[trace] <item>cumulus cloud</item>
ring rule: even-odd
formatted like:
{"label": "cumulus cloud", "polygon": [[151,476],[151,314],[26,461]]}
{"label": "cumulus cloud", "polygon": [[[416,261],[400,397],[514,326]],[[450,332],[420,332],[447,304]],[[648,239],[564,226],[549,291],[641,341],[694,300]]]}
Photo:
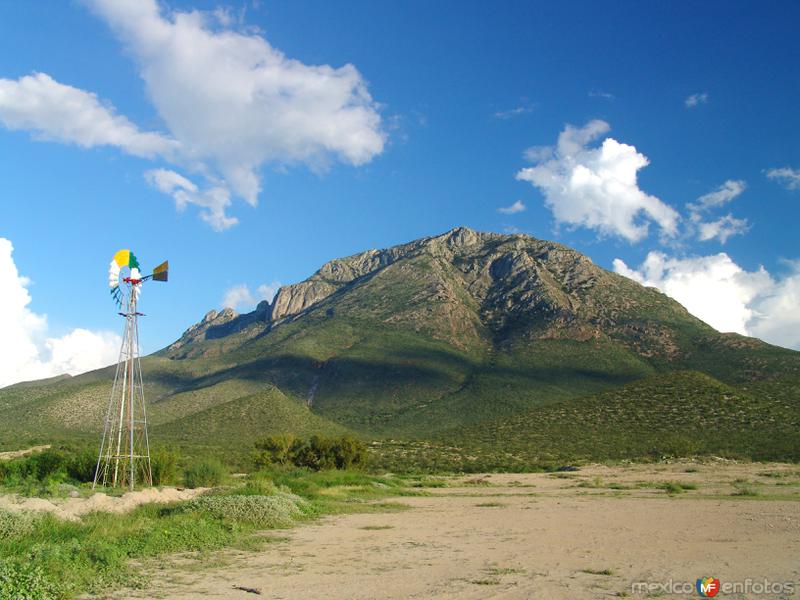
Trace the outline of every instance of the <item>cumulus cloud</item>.
{"label": "cumulus cloud", "polygon": [[746,233],[750,228],[749,222],[745,219],[736,218],[731,213],[710,222],[705,220],[704,213],[708,212],[725,205],[743,193],[746,188],[746,182],[742,180],[728,180],[716,189],[699,197],[696,202],[686,204],[690,211],[689,230],[691,235],[695,234],[700,241],[708,241],[716,238],[723,245],[729,237]]}
{"label": "cumulus cloud", "polygon": [[770,169],[766,172],[766,176],[770,179],[777,181],[785,186],[788,190],[796,190],[800,189],[800,170],[787,167],[775,168]]}
{"label": "cumulus cloud", "polygon": [[173,197],[178,211],[182,211],[190,204],[200,207],[200,217],[217,231],[222,231],[238,223],[238,219],[227,215],[225,211],[231,203],[230,193],[226,187],[222,186],[207,187],[201,191],[195,183],[175,171],[164,169],[154,169],[145,172],[144,176],[147,182],[160,191]]}
{"label": "cumulus cloud", "polygon": [[498,208],[498,212],[505,214],[515,214],[526,210],[526,205],[520,200],[516,200],[512,205],[505,207]]}
{"label": "cumulus cloud", "polygon": [[45,73],[35,73],[15,80],[0,78],[0,121],[7,129],[32,131],[36,138],[74,144],[87,148],[98,146],[115,146],[132,155],[148,158],[171,155],[180,147],[177,141],[159,133],[141,131],[125,117],[117,114],[110,104],[101,102],[96,95],[56,81]]}
{"label": "cumulus cloud", "polygon": [[728,203],[743,193],[746,188],[746,182],[742,180],[728,180],[714,190],[699,197],[696,203],[692,203],[687,206],[692,210],[698,212],[716,208]]}
{"label": "cumulus cloud", "polygon": [[526,155],[539,159],[536,166],[522,169],[516,174],[517,179],[529,182],[541,191],[557,222],[575,227],[581,226],[597,230],[602,235],[616,235],[634,243],[648,236],[649,222],[654,222],[660,227],[662,236],[676,236],[679,216],[676,211],[656,197],[646,193],[638,187],[637,172],[649,164],[649,160],[634,147],[607,137],[597,149],[588,146],[610,130],[608,123],[594,119],[581,128],[568,125],[560,134],[556,146],[546,151],[540,147]]}
{"label": "cumulus cloud", "polygon": [[720,331],[755,336],[777,345],[800,349],[800,315],[796,309],[800,302],[800,261],[790,262],[790,272],[777,280],[762,267],[752,272],[744,270],[725,253],[687,258],[674,258],[653,250],[638,269],[630,268],[623,260],[615,259],[613,264],[616,272],[645,285],[656,287],[685,306],[688,311]]}
{"label": "cumulus cloud", "polygon": [[709,99],[709,93],[696,93],[687,97],[684,102],[687,108],[693,108],[699,105],[708,103]]}
{"label": "cumulus cloud", "polygon": [[247,284],[238,284],[233,286],[226,290],[222,302],[222,306],[226,308],[232,308],[238,311],[245,310],[252,310],[260,301],[265,300],[271,303],[281,286],[281,282],[273,281],[272,283],[259,285],[254,295]]}
{"label": "cumulus cloud", "polygon": [[527,162],[538,163],[547,160],[553,157],[554,153],[554,148],[550,146],[533,146],[524,150],[523,157]]}
{"label": "cumulus cloud", "polygon": [[261,187],[260,168],[264,163],[303,164],[322,170],[335,160],[361,166],[383,151],[385,139],[378,110],[359,71],[351,63],[338,68],[327,65],[310,65],[288,58],[258,34],[233,30],[228,21],[200,11],[162,11],[155,0],[85,0],[112,29],[135,58],[150,98],[165,124],[180,143],[184,162],[200,166],[200,171],[216,173],[230,192],[255,206]]}
{"label": "cumulus cloud", "polygon": [[762,294],[754,308],[755,313],[748,325],[748,329],[751,334],[770,342],[782,346],[800,350],[800,312],[798,308],[800,304],[800,261],[788,261],[789,274],[778,281],[767,291]]}
{"label": "cumulus cloud", "polygon": [[86,4],[110,26],[136,62],[148,96],[169,133],[144,132],[92,93],[60,83],[45,73],[36,73],[16,80],[0,79],[0,122],[7,128],[31,131],[37,138],[76,144],[83,147],[114,146],[131,155],[161,160],[204,179],[200,185],[173,171],[170,182],[151,171],[148,180],[173,198],[178,206],[199,205],[201,217],[218,231],[232,226],[238,220],[226,214],[235,196],[255,206],[262,187],[261,170],[267,163],[283,169],[293,165],[304,165],[320,173],[337,161],[355,166],[365,164],[383,151],[386,140],[378,105],[371,97],[365,80],[354,66],[307,65],[284,55],[255,30],[242,27],[242,14],[237,17],[227,10],[181,12],[162,9],[155,0],[85,0]]}
{"label": "cumulus cloud", "polygon": [[732,214],[728,214],[713,221],[705,222],[701,220],[697,221],[698,237],[699,241],[708,241],[716,238],[720,243],[725,244],[729,237],[746,233],[750,228],[749,222],[745,219],[741,219],[735,218]]}
{"label": "cumulus cloud", "polygon": [[23,381],[50,377],[66,373],[74,375],[117,362],[121,339],[116,333],[102,331],[96,332],[78,328],[61,337],[48,336],[47,315],[33,313],[28,306],[32,300],[28,289],[30,283],[28,279],[20,275],[13,259],[13,246],[9,239],[0,238],[0,332],[0,387]]}

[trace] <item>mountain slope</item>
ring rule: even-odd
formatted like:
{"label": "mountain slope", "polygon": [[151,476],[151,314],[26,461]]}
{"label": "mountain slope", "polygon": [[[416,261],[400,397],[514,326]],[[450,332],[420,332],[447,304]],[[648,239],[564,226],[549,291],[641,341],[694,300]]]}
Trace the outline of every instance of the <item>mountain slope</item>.
{"label": "mountain slope", "polygon": [[[460,227],[442,235],[331,261],[304,282],[281,288],[272,304],[263,301],[253,312],[241,316],[230,310],[212,311],[167,348],[142,361],[154,425],[176,432],[185,419],[198,419],[201,413],[224,420],[226,411],[245,428],[263,421],[265,432],[277,424],[262,410],[248,424],[230,402],[270,390],[325,419],[313,425],[325,430],[331,421],[369,437],[436,438],[446,431],[466,431],[533,411],[609,391],[643,378],[688,370],[704,374],[725,386],[750,387],[745,403],[777,393],[796,411],[798,388],[788,383],[800,380],[800,354],[742,336],[718,333],[661,292],[597,267],[585,256],[562,245],[525,236],[481,233]],[[0,415],[17,422],[31,402],[41,411],[25,428],[58,426],[64,429],[95,428],[92,415],[103,415],[103,385],[108,385],[109,369],[46,385],[0,390]],[[232,427],[214,429],[206,415],[202,429],[223,440],[234,435]],[[85,412],[78,428],[57,416]],[[692,380],[703,396],[708,392],[697,380]]]}

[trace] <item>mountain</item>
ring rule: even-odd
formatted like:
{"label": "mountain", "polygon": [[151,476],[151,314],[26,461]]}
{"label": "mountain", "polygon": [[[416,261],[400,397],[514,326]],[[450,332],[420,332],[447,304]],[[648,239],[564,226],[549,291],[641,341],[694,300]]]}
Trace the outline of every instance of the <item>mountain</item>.
{"label": "mountain", "polygon": [[[559,417],[574,422],[576,414],[604,414],[597,429],[609,432],[638,426],[642,406],[664,406],[662,421],[646,420],[655,441],[661,430],[672,430],[670,415],[693,406],[696,390],[697,407],[721,406],[733,415],[755,405],[766,420],[732,450],[744,455],[787,454],[786,446],[770,443],[786,424],[800,425],[800,354],[739,335],[719,333],[659,291],[600,268],[587,257],[563,245],[522,235],[503,235],[458,228],[444,234],[328,262],[305,281],[280,288],[272,303],[261,302],[254,312],[240,315],[230,309],[211,311],[170,346],[143,359],[153,436],[223,447],[250,444],[255,437],[280,430],[349,431],[369,438],[471,445],[477,448],[507,445],[488,432],[510,436],[508,447],[527,448],[529,456],[568,451],[591,457],[602,444],[561,444]],[[0,389],[0,441],[40,435],[97,435],[112,374],[111,368],[60,381]],[[669,381],[681,381],[680,394],[662,394]],[[617,401],[615,418],[597,408]],[[724,423],[753,427],[754,416],[746,423],[733,417]],[[642,454],[643,444],[630,444],[630,453]],[[728,450],[713,443],[702,451]],[[743,405],[727,402],[727,396],[739,398]],[[766,437],[756,453],[753,443]]]}

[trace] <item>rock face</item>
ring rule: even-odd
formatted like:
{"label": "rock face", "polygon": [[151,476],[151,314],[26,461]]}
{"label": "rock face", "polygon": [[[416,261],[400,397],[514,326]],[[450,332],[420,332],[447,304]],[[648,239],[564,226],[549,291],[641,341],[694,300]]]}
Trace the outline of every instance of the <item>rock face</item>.
{"label": "rock face", "polygon": [[241,315],[231,308],[226,308],[221,311],[212,310],[207,313],[199,323],[193,325],[185,331],[179,339],[168,347],[166,351],[175,351],[197,342],[225,337],[237,332],[255,323],[268,324],[270,320],[270,306],[268,302],[261,301],[254,312]]}
{"label": "rock face", "polygon": [[[671,356],[678,351],[671,334],[652,321],[692,320],[694,326],[712,330],[686,313],[685,309],[656,290],[647,289],[627,279],[597,267],[588,257],[563,245],[520,234],[510,235],[478,232],[462,226],[440,235],[381,250],[372,250],[328,262],[305,281],[280,288],[272,304],[261,302],[255,311],[241,316],[229,309],[208,312],[201,322],[189,328],[167,351],[178,350],[196,342],[224,337],[247,329],[254,336],[325,303],[330,313],[346,309],[351,314],[405,326],[415,331],[428,330],[434,338],[442,339],[464,348],[493,330],[495,337],[510,334],[524,322],[527,335],[545,339],[562,338],[582,340],[611,335],[646,355]],[[411,289],[416,292],[401,302],[394,301]]]}

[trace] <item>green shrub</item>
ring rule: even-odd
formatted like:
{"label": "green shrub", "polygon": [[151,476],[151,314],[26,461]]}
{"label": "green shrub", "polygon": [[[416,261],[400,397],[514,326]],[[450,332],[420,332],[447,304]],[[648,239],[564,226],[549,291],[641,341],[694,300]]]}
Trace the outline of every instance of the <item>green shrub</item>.
{"label": "green shrub", "polygon": [[255,457],[255,462],[257,466],[268,466],[272,464],[288,465],[292,463],[292,450],[297,440],[293,435],[289,434],[271,436],[255,443],[256,452]]}
{"label": "green shrub", "polygon": [[338,469],[362,468],[367,462],[367,449],[365,444],[361,440],[348,436],[344,436],[335,440],[333,449],[337,468]]}
{"label": "green shrub", "polygon": [[13,513],[0,509],[0,539],[9,539],[27,534],[33,529],[34,521],[33,515],[26,513]]}
{"label": "green shrub", "polygon": [[315,471],[333,469],[346,469],[359,468],[366,464],[367,456],[367,450],[365,444],[361,441],[352,437],[346,436],[339,438],[326,438],[315,435],[306,441],[287,435],[269,437],[256,443],[254,457],[256,467],[267,467],[273,465],[293,465],[308,468]]}
{"label": "green shrub", "polygon": [[184,482],[186,486],[190,488],[205,487],[212,487],[220,485],[226,478],[228,473],[226,467],[216,459],[206,459],[196,464],[186,468],[184,474]]}
{"label": "green shrub", "polygon": [[265,474],[256,472],[249,475],[245,485],[241,488],[237,489],[237,494],[248,495],[273,495],[280,491],[271,478]]}
{"label": "green shrub", "polygon": [[43,568],[39,565],[24,561],[13,561],[0,559],[0,599],[19,600],[53,600],[61,596],[58,586],[46,576]]}
{"label": "green shrub", "polygon": [[86,447],[79,447],[63,446],[58,448],[51,448],[12,460],[0,462],[0,483],[7,485],[19,485],[24,484],[30,486],[35,482],[48,484],[68,480],[80,483],[93,481],[94,474],[97,458],[96,450]]}
{"label": "green shrub", "polygon": [[185,511],[197,511],[213,518],[233,523],[244,523],[260,528],[277,528],[290,526],[294,520],[301,517],[310,511],[310,505],[300,497],[290,493],[280,491],[270,496],[250,495],[213,495],[200,497],[186,503],[181,508]]}
{"label": "green shrub", "polygon": [[172,484],[176,482],[177,478],[177,467],[179,459],[179,455],[177,451],[166,448],[157,448],[151,454],[151,468],[153,485],[160,486]]}
{"label": "green shrub", "polygon": [[66,465],[66,471],[69,478],[79,482],[93,482],[98,456],[97,450],[92,448],[84,448],[79,450],[75,450],[68,458]]}

